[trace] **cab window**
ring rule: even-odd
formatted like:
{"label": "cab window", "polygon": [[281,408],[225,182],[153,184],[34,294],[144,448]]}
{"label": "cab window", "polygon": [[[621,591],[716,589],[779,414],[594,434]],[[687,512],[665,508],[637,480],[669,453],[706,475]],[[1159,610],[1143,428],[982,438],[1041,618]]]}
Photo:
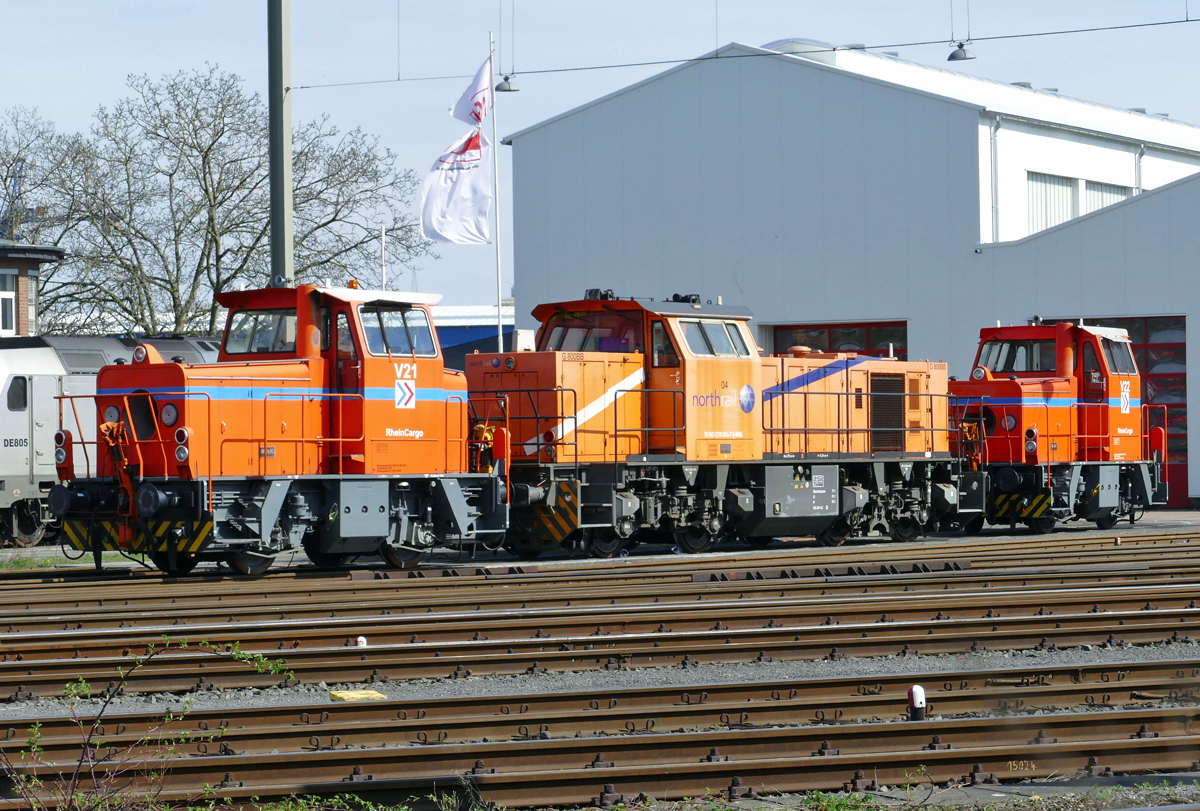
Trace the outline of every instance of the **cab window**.
{"label": "cab window", "polygon": [[360,317],[369,352],[374,355],[395,355],[429,357],[436,357],[436,348],[426,311],[422,309],[401,306],[391,307],[368,306],[360,308]]}
{"label": "cab window", "polygon": [[664,323],[660,321],[654,321],[652,328],[652,363],[654,367],[678,367],[680,363],[679,357]]}
{"label": "cab window", "polygon": [[1122,375],[1137,375],[1137,370],[1129,346],[1126,342],[1114,341],[1107,338],[1102,338],[1101,343],[1103,351],[1109,367],[1114,373]]}
{"label": "cab window", "polygon": [[538,347],[538,351],[590,352],[644,352],[644,323],[641,311],[612,309],[595,311],[565,311],[556,313],[547,320],[541,332],[541,340]]}
{"label": "cab window", "polygon": [[8,410],[17,412],[26,410],[28,403],[28,378],[21,376],[15,376],[10,379],[7,395],[7,402]]}
{"label": "cab window", "polygon": [[706,321],[689,321],[679,322],[689,349],[696,356],[746,357],[750,354],[736,322]]}
{"label": "cab window", "polygon": [[1035,372],[1054,373],[1056,368],[1056,346],[1055,341],[1022,340],[1024,341],[986,341],[980,352],[978,365],[988,369],[994,373],[1013,372]]}
{"label": "cab window", "polygon": [[225,351],[229,354],[288,353],[295,352],[296,320],[296,309],[242,310],[234,313],[230,320],[225,342]]}
{"label": "cab window", "polygon": [[739,327],[736,322],[726,322],[725,326],[731,341],[738,355],[747,357],[751,355],[743,338]]}
{"label": "cab window", "polygon": [[337,368],[339,391],[346,393],[356,393],[359,387],[358,380],[358,374],[359,368],[358,357],[349,323],[348,317],[345,311],[341,311],[337,315],[336,343],[337,349]]}

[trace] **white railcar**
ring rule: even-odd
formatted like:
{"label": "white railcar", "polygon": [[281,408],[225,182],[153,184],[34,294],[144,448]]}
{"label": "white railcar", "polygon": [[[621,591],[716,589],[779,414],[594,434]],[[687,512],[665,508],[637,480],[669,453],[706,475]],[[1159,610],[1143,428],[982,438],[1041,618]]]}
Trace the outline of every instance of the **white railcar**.
{"label": "white railcar", "polygon": [[[48,491],[57,482],[54,435],[60,424],[60,407],[63,427],[89,443],[96,439],[96,418],[94,401],[96,373],[105,365],[129,361],[138,342],[152,344],[164,358],[181,358],[188,363],[215,362],[219,347],[217,340],[190,338],[147,338],[81,336],[0,338],[0,541],[28,547],[52,538],[58,526],[44,505]],[[87,455],[75,454],[76,474],[87,475]],[[63,396],[89,396],[78,400],[58,399]]]}

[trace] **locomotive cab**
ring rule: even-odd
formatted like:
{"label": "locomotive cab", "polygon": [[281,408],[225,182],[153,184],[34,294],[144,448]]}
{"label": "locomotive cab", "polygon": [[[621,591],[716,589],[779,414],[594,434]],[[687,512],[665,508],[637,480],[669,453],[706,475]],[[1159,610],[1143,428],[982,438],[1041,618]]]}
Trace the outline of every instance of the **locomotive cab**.
{"label": "locomotive cab", "polygon": [[747,324],[751,314],[742,307],[702,305],[698,296],[677,296],[675,301],[648,304],[606,297],[537,306],[532,313],[541,322],[535,352],[472,355],[467,358],[467,374],[473,394],[508,396],[514,435],[514,459],[564,464],[623,461],[628,455],[694,461],[754,459],[759,452],[761,426],[754,412],[760,365]]}
{"label": "locomotive cab", "polygon": [[1141,380],[1124,330],[1065,323],[981,329],[980,344],[969,380],[952,382],[956,414],[961,430],[958,451],[976,468],[989,472],[991,490],[986,519],[993,523],[1024,523],[1037,531],[1048,531],[1056,521],[1077,519],[1094,521],[1103,528],[1111,527],[1120,516],[1134,518],[1136,510],[1166,501],[1164,416],[1141,404]]}

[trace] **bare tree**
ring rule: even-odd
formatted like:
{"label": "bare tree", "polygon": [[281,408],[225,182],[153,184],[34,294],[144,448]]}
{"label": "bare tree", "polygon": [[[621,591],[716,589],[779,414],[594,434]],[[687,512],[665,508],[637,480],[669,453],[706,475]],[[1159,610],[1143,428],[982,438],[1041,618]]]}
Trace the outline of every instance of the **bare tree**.
{"label": "bare tree", "polygon": [[[89,136],[62,137],[28,111],[10,111],[2,124],[7,140],[0,139],[0,166],[6,160],[16,133],[41,145],[37,165],[47,167],[35,196],[44,202],[46,233],[69,251],[68,259],[42,276],[42,329],[63,332],[211,332],[219,327],[213,294],[234,287],[264,285],[269,277],[269,250],[267,112],[259,96],[247,93],[240,77],[212,68],[152,80],[145,76],[129,77],[131,95],[109,108],[99,108]],[[417,220],[406,210],[420,183],[413,171],[397,169],[395,155],[359,129],[343,133],[324,118],[297,126],[293,143],[295,262],[298,280],[358,278],[377,281],[379,228],[387,227],[389,257],[407,267],[429,253],[429,243],[419,238]]]}

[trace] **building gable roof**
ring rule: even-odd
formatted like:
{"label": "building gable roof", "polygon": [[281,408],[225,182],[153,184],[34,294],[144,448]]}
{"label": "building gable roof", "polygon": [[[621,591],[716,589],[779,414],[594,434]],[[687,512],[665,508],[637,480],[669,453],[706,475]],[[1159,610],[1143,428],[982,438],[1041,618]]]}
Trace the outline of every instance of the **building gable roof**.
{"label": "building gable roof", "polygon": [[[502,138],[502,143],[511,145],[514,140],[550,124],[611,100],[673,74],[719,58],[776,58],[794,66],[827,71],[999,115],[1025,120],[1031,123],[1065,127],[1200,154],[1200,127],[1161,116],[1131,111],[1050,92],[967,75],[861,49],[830,46],[787,53],[731,42],[719,49],[593,100]],[[774,47],[791,41],[781,39]],[[823,44],[806,41],[811,47]]]}
{"label": "building gable roof", "polygon": [[515,139],[593,107],[600,105],[676,73],[724,58],[774,58],[795,66],[829,71],[841,75],[975,109],[982,110],[980,105],[902,85],[893,82],[843,70],[838,67],[807,59],[799,59],[793,55],[736,43],[731,43],[716,50],[581,105],[501,138],[501,143],[511,145]]}

